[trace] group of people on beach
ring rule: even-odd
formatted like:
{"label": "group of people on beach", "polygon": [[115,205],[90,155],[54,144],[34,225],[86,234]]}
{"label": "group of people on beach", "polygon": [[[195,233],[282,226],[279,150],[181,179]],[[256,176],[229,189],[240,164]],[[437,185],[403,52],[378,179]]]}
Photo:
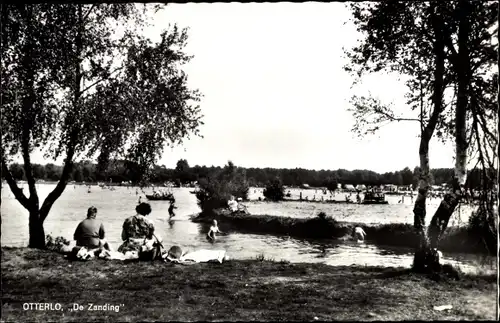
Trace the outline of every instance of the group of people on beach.
{"label": "group of people on beach", "polygon": [[167,191],[161,190],[153,190],[153,196],[158,197],[167,197],[172,195],[172,193]]}
{"label": "group of people on beach", "polygon": [[[155,232],[155,227],[152,221],[148,217],[152,210],[149,203],[141,202],[135,208],[136,214],[125,219],[121,234],[122,242],[117,251],[124,254],[128,252],[137,252],[140,259],[148,259],[153,260],[158,258],[164,251],[162,240]],[[80,249],[92,250],[98,253],[105,251],[109,252],[113,251],[109,243],[106,239],[106,233],[103,222],[97,219],[98,210],[94,205],[88,208],[86,219],[79,223],[74,233],[74,239],[77,245],[70,251],[75,255],[79,254]],[[217,233],[223,233],[219,230],[217,221],[214,220],[207,234],[207,239],[212,242],[215,241]],[[172,201],[169,208],[170,218],[175,216],[174,209],[176,210],[175,201]]]}
{"label": "group of people on beach", "polygon": [[[119,247],[117,251],[124,254],[128,252],[137,252],[140,259],[147,259],[154,260],[161,256],[164,251],[162,240],[155,232],[155,227],[152,221],[148,217],[152,210],[149,203],[141,202],[135,208],[136,214],[125,219],[122,229],[121,237],[123,242]],[[86,219],[79,223],[74,233],[74,238],[76,245],[71,252],[77,255],[81,248],[88,250],[94,250],[98,253],[104,251],[113,251],[105,236],[106,236],[105,228],[103,223],[97,219],[98,210],[94,205],[88,208]],[[224,233],[219,229],[217,220],[214,219],[207,233],[207,240],[213,243],[216,239],[216,233],[222,234]],[[355,240],[364,241],[366,234],[360,226],[353,229],[352,236]],[[239,211],[241,206],[232,195],[228,202],[228,209],[233,213]],[[174,210],[176,208],[174,199],[170,204],[168,211],[171,219],[175,215]]]}
{"label": "group of people on beach", "polygon": [[[147,203],[142,202],[135,207],[136,215],[129,217],[124,221],[121,236],[123,242],[118,249],[119,252],[125,253],[129,251],[135,251],[141,256],[149,255],[152,259],[156,258],[158,252],[162,246],[161,238],[155,235],[155,228],[153,222],[146,217],[151,213],[151,206]],[[113,251],[110,245],[105,238],[106,234],[103,223],[97,219],[97,207],[91,206],[87,212],[87,218],[79,223],[74,233],[74,238],[77,246],[71,251],[77,254],[82,247],[88,250]]]}

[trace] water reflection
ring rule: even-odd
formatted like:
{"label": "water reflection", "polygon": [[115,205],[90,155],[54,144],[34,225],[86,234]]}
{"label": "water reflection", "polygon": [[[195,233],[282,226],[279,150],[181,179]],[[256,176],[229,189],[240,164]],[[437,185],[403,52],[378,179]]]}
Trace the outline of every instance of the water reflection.
{"label": "water reflection", "polygon": [[[260,255],[277,260],[287,260],[291,262],[314,262],[332,265],[349,265],[410,266],[413,258],[412,251],[407,248],[396,248],[349,241],[298,239],[285,236],[246,234],[233,230],[225,223],[219,223],[220,230],[228,234],[219,235],[213,244],[205,238],[211,224],[196,223],[190,222],[190,216],[199,212],[195,197],[187,188],[173,189],[178,209],[174,218],[169,218],[168,209],[169,201],[150,201],[153,211],[149,216],[155,224],[156,232],[163,238],[164,246],[179,245],[185,250],[206,249],[226,249],[230,258],[243,259],[254,258]],[[148,201],[137,188],[116,187],[116,190],[103,189],[97,186],[92,186],[90,195],[86,186],[78,185],[71,189],[67,189],[55,203],[45,223],[46,233],[71,238],[78,223],[86,217],[86,210],[92,204],[99,209],[98,217],[104,222],[108,241],[116,248],[121,244],[121,231],[124,219],[135,214],[135,207],[140,196],[143,201]],[[291,202],[283,203],[252,202],[246,203],[251,213],[258,214],[270,214],[297,217],[309,217],[323,211],[339,220],[370,223],[387,223],[391,222],[412,223],[413,219],[412,206],[407,198],[405,203],[373,206]],[[9,188],[3,188],[1,194],[2,231],[1,242],[3,246],[26,246],[28,241],[28,212],[15,200]],[[496,270],[496,258],[482,258],[476,255],[444,254],[445,261],[459,264],[467,270],[486,263],[492,270]],[[42,201],[55,185],[36,185]],[[342,194],[336,194],[335,199],[342,199]],[[255,194],[261,194],[261,190],[255,188]],[[467,214],[462,209],[461,215]],[[429,213],[433,212],[431,205]]]}

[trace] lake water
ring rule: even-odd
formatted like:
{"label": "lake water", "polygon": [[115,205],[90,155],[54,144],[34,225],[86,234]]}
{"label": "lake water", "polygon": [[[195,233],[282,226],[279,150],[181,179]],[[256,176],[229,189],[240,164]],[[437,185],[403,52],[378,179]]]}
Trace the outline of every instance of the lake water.
{"label": "lake water", "polygon": [[[168,201],[150,201],[153,211],[149,216],[155,223],[156,232],[163,238],[165,246],[178,245],[186,250],[207,249],[226,249],[230,258],[239,259],[255,258],[260,255],[277,260],[287,260],[291,262],[304,262],[325,263],[331,265],[359,265],[410,266],[412,261],[412,251],[406,248],[379,246],[368,243],[341,242],[334,240],[315,241],[268,235],[245,234],[234,232],[219,236],[215,244],[208,243],[205,237],[207,229],[206,225],[190,222],[189,216],[199,212],[195,195],[190,193],[188,188],[177,188],[172,190],[176,198],[176,215],[172,221],[168,220]],[[133,215],[140,195],[145,202],[147,200],[141,191],[131,187],[117,187],[113,190],[92,186],[91,193],[87,193],[87,187],[82,185],[68,186],[61,197],[57,200],[45,222],[45,233],[54,236],[63,236],[70,240],[78,223],[86,217],[87,208],[92,205],[98,208],[98,218],[104,221],[107,239],[115,249],[121,244],[121,232],[123,221],[128,217]],[[322,211],[338,220],[368,223],[413,223],[412,202],[408,195],[403,202],[400,196],[387,196],[390,205],[351,205],[299,202],[272,203],[255,201],[262,196],[262,189],[250,188],[250,201],[245,203],[250,213],[297,217],[312,217]],[[1,240],[2,246],[28,246],[28,213],[13,196],[7,185],[3,185],[1,197],[2,231]],[[444,261],[457,265],[464,271],[474,271],[479,268],[483,271],[496,271],[496,259],[467,254],[444,254]],[[471,209],[462,205],[450,221],[450,225],[464,225]],[[337,193],[334,198],[324,194],[319,190],[302,190],[303,197],[345,200],[345,194]],[[41,202],[55,186],[54,184],[36,184]],[[438,207],[439,199],[429,200],[428,207],[429,218]],[[291,189],[292,198],[298,198],[299,190]],[[224,232],[224,222],[218,225]],[[350,199],[356,200],[354,193]]]}

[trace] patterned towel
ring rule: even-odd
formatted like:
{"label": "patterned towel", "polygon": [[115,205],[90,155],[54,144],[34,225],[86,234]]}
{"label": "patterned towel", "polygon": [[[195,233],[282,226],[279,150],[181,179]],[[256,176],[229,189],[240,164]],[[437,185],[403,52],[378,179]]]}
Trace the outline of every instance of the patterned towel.
{"label": "patterned towel", "polygon": [[95,257],[95,251],[99,249],[90,249],[90,250],[85,247],[81,247],[79,251],[78,251],[76,255],[76,259],[85,261],[94,259]]}

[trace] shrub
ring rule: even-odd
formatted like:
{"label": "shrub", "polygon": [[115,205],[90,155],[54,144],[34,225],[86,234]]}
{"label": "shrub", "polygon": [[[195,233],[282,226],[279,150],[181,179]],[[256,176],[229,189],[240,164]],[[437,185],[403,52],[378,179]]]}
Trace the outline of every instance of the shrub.
{"label": "shrub", "polygon": [[319,212],[321,213],[317,213],[319,214],[317,215],[320,219],[325,220],[327,219],[327,216],[325,212]]}
{"label": "shrub", "polygon": [[270,181],[269,182],[263,192],[263,195],[268,199],[274,201],[280,201],[284,199],[284,187],[281,181],[277,176],[276,178]]}
{"label": "shrub", "polygon": [[336,177],[329,177],[323,184],[330,193],[332,193],[336,191],[338,186],[339,181],[338,180]]}
{"label": "shrub", "polygon": [[230,198],[232,196],[246,200],[248,199],[249,186],[244,173],[235,167],[233,163],[229,162],[222,170],[220,173],[211,178],[204,178],[199,180],[199,190],[196,194],[198,201],[198,203],[203,213],[209,213],[216,209],[227,207],[227,202]]}
{"label": "shrub", "polygon": [[482,241],[487,250],[491,253],[496,253],[497,245],[497,231],[495,217],[499,217],[497,213],[493,208],[488,208],[482,203],[477,210],[472,212],[471,216],[469,218],[468,228],[469,235]]}
{"label": "shrub", "polygon": [[55,237],[56,238],[52,237],[49,233],[46,236],[46,247],[48,250],[55,251],[59,251],[65,245],[69,245],[70,241],[61,236]]}

